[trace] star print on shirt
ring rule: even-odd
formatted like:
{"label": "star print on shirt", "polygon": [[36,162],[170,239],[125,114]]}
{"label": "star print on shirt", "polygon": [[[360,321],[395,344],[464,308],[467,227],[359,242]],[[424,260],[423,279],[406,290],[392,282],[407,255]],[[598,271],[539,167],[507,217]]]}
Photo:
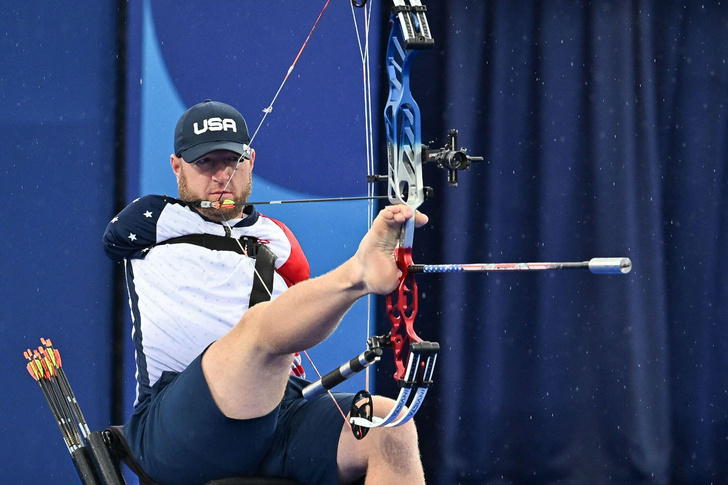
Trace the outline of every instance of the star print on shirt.
{"label": "star print on shirt", "polygon": [[111,223],[114,223],[118,221],[118,217],[114,217],[111,221]]}
{"label": "star print on shirt", "polygon": [[114,222],[108,225],[104,237],[105,250],[115,261],[127,256],[134,255],[143,249],[154,246],[157,242],[157,224],[165,211],[178,204],[176,200],[165,196],[149,195],[138,199],[123,210],[114,218]]}

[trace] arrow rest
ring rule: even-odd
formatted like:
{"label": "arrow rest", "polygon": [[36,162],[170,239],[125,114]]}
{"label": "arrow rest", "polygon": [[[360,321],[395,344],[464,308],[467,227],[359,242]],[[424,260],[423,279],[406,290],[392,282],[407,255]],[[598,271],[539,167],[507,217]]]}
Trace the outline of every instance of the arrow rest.
{"label": "arrow rest", "polygon": [[389,348],[392,346],[391,341],[391,332],[383,336],[372,336],[367,339],[367,343],[368,349],[373,350],[379,348]]}

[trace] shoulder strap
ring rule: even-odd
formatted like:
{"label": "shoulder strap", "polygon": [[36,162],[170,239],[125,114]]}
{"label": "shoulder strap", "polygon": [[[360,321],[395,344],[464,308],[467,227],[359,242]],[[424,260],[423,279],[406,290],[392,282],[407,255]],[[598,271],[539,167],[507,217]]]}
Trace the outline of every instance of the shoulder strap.
{"label": "shoulder strap", "polygon": [[231,237],[203,233],[201,234],[190,234],[166,240],[159,243],[157,245],[184,243],[196,245],[204,247],[208,249],[217,250],[233,251],[239,254],[245,254],[251,257],[255,258],[260,244],[255,236],[242,236],[238,239]]}
{"label": "shoulder strap", "polygon": [[255,277],[249,303],[249,308],[258,303],[270,300],[273,286],[273,280],[276,256],[266,245],[258,244],[258,251],[255,266],[256,272],[259,277]]}
{"label": "shoulder strap", "polygon": [[271,300],[270,292],[273,287],[275,264],[277,257],[268,247],[260,243],[256,237],[250,236],[243,236],[237,239],[231,237],[208,234],[189,234],[164,241],[158,245],[184,243],[197,245],[213,250],[223,250],[232,251],[256,259],[255,268],[257,275],[253,280],[253,285],[249,302],[249,308],[260,302]]}

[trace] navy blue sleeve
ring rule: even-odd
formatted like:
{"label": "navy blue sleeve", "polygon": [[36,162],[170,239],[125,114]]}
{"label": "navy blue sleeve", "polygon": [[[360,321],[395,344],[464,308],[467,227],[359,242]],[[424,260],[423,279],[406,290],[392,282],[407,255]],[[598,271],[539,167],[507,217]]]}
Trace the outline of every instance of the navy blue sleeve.
{"label": "navy blue sleeve", "polygon": [[103,247],[108,257],[115,261],[132,256],[156,244],[156,229],[158,220],[165,207],[171,203],[180,202],[171,197],[156,195],[148,195],[135,200],[110,221],[103,236]]}

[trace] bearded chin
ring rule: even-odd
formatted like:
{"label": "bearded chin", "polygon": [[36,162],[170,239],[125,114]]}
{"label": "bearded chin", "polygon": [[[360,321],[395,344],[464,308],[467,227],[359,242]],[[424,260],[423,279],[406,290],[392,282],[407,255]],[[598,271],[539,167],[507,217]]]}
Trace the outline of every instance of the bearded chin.
{"label": "bearded chin", "polygon": [[[213,208],[206,208],[194,207],[198,212],[207,218],[219,222],[242,217],[244,206],[252,190],[252,173],[245,188],[245,189],[239,197],[231,198],[227,198],[224,200],[232,200],[237,204],[233,207]],[[202,199],[191,191],[188,185],[186,175],[182,169],[179,176],[178,187],[179,197],[182,201],[194,204],[199,203]]]}

